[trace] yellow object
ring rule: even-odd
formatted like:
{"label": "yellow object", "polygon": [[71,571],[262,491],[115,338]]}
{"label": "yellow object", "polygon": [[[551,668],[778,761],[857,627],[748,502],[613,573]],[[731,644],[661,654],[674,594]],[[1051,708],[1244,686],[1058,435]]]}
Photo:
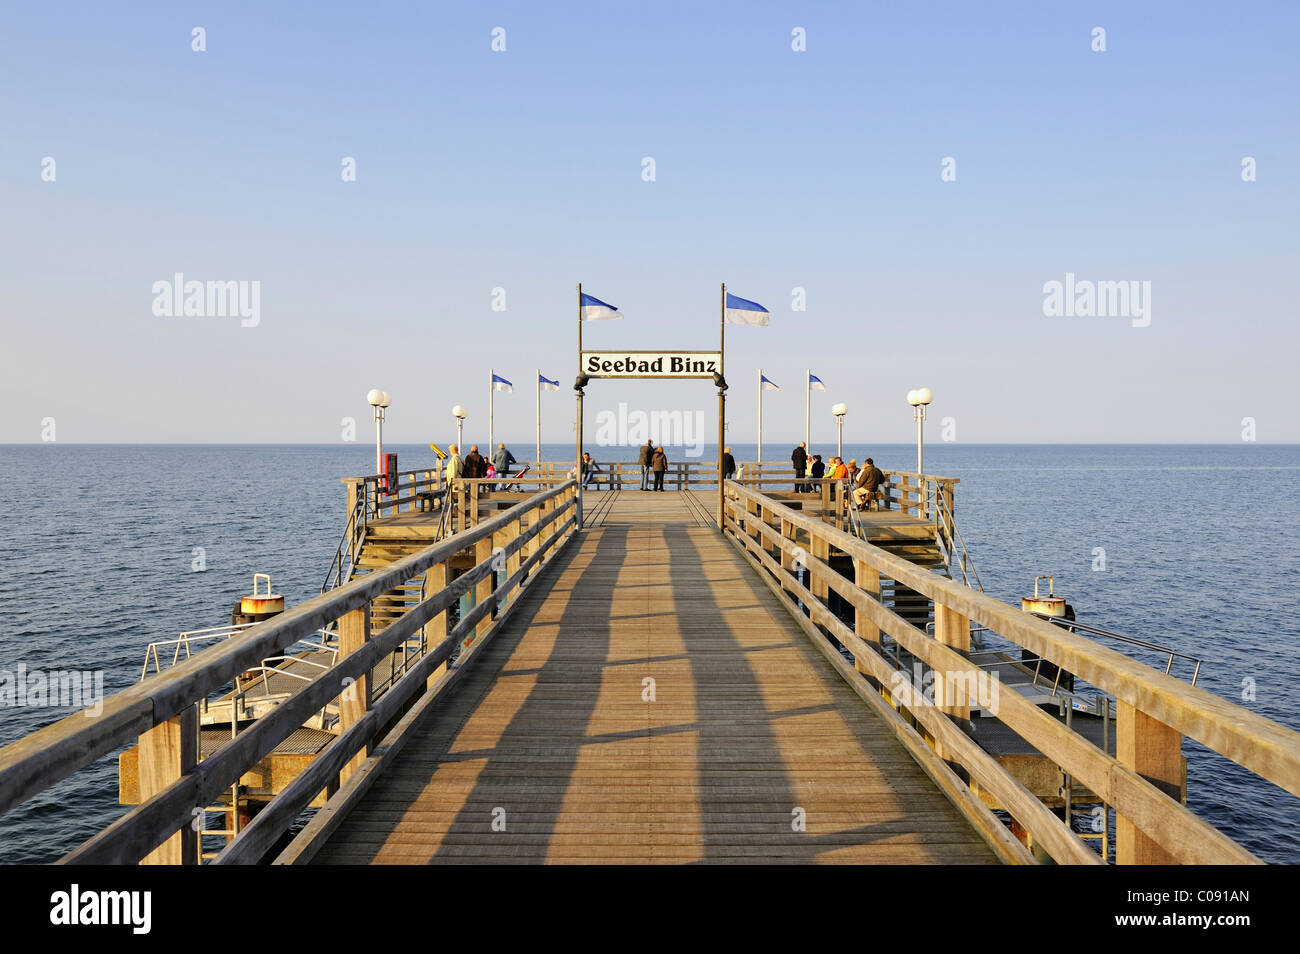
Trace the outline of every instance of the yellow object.
{"label": "yellow object", "polygon": [[436,454],[439,460],[446,459],[448,455],[436,444],[431,443],[429,446]]}

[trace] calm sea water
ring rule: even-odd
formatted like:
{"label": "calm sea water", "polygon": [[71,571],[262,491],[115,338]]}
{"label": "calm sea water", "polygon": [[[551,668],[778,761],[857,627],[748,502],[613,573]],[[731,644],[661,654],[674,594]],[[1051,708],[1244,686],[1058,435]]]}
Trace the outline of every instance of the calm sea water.
{"label": "calm sea water", "polygon": [[[1013,603],[1031,590],[1034,574],[1050,572],[1083,621],[1168,645],[1205,659],[1199,685],[1292,728],[1300,728],[1300,628],[1297,624],[1297,588],[1300,578],[1300,446],[967,446],[938,443],[927,447],[926,471],[957,477],[956,517],[988,593]],[[0,446],[0,620],[0,670],[100,670],[106,694],[137,682],[147,642],[223,622],[255,572],[268,572],[291,605],[317,594],[343,528],[344,490],[337,478],[373,470],[373,446]],[[1300,800],[1188,741],[1190,807],[1268,861],[1300,863]],[[0,819],[0,863],[52,861],[119,816],[114,753]],[[53,707],[0,708],[0,745],[66,715]],[[845,445],[845,457],[872,454],[881,468],[914,469],[914,447]],[[428,446],[397,447],[402,470],[433,465]],[[597,460],[635,459],[635,449],[597,448]],[[547,460],[572,456],[568,444],[542,446]],[[767,442],[765,458],[788,460],[788,447]],[[752,460],[754,446],[736,444],[737,460]],[[196,548],[202,547],[206,570],[192,571]],[[1105,550],[1105,570],[1097,570],[1097,547]],[[1253,682],[1255,698],[1243,700],[1243,688]],[[514,450],[520,458],[533,456],[529,445]]]}

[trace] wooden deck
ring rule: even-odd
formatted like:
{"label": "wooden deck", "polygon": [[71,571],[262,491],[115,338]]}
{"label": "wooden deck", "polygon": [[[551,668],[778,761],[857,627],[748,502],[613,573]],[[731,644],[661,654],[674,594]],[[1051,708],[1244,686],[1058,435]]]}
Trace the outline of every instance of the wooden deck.
{"label": "wooden deck", "polygon": [[993,852],[806,637],[756,574],[706,520],[713,495],[704,492],[695,507],[683,493],[588,492],[588,528],[526,591],[516,612],[448,699],[437,706],[316,857],[316,863],[722,862],[993,863]]}

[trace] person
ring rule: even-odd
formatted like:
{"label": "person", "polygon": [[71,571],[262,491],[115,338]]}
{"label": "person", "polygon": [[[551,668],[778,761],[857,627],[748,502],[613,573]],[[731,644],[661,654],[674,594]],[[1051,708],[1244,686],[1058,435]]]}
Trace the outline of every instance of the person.
{"label": "person", "polygon": [[511,471],[511,467],[517,462],[512,453],[508,450],[503,442],[499,442],[497,449],[493,455],[492,464],[497,475],[503,478],[508,477]]}
{"label": "person", "polygon": [[[809,476],[816,480],[820,481],[825,475],[826,468],[824,463],[820,454],[815,454],[812,459],[813,463],[809,469]],[[806,492],[816,492],[818,488],[811,484],[805,484]]]}
{"label": "person", "polygon": [[453,444],[449,446],[450,455],[448,458],[445,470],[445,476],[448,487],[452,486],[454,481],[461,479],[464,475],[464,462],[460,454],[458,445]]}
{"label": "person", "polygon": [[464,478],[469,479],[480,479],[486,476],[486,462],[479,452],[478,445],[472,445],[470,451],[466,456],[464,462]]}
{"label": "person", "polygon": [[866,466],[871,468],[879,495],[880,505],[881,509],[887,510],[891,508],[885,487],[887,479],[884,473],[878,468],[874,464],[871,458],[866,459]]}
{"label": "person", "polygon": [[830,476],[837,481],[841,481],[845,479],[849,476],[847,466],[839,456],[833,457],[833,467]]}
{"label": "person", "polygon": [[730,447],[725,447],[722,459],[722,468],[724,480],[733,478],[736,471],[736,463]]}
{"label": "person", "polygon": [[850,481],[855,481],[857,476],[858,468],[856,459],[850,459],[847,465],[847,479]]}
{"label": "person", "polygon": [[854,489],[852,494],[854,502],[860,509],[870,509],[870,502],[876,497],[883,480],[883,473],[875,467],[872,458],[867,458],[854,483]]}
{"label": "person", "polygon": [[599,466],[592,460],[589,452],[584,452],[582,460],[582,488],[587,488],[591,482],[595,474],[600,472]]}
{"label": "person", "polygon": [[651,459],[651,467],[654,477],[653,491],[663,491],[663,486],[664,476],[668,466],[668,460],[662,446],[659,446],[654,452]]}
{"label": "person", "polygon": [[796,476],[795,493],[805,491],[805,486],[802,481],[806,474],[808,459],[805,442],[801,442],[792,453],[792,462]]}
{"label": "person", "polygon": [[650,489],[650,477],[651,461],[654,451],[653,440],[647,440],[647,444],[640,448],[638,460],[641,470],[641,491],[647,491]]}

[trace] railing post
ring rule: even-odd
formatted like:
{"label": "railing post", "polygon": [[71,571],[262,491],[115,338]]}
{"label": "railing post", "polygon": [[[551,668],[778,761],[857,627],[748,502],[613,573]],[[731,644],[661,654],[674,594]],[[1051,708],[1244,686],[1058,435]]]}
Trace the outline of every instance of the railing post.
{"label": "railing post", "polygon": [[[829,564],[830,543],[822,534],[812,533],[810,537],[809,550],[810,556]],[[814,574],[809,563],[808,571],[809,575],[808,585],[814,596],[826,605],[829,592],[829,585],[827,580],[819,574]]]}
{"label": "railing post", "polygon": [[[968,720],[971,715],[966,683],[961,672],[945,672],[941,670],[933,670],[933,688],[935,705],[943,712],[955,717]],[[936,641],[952,648],[965,657],[969,654],[970,642],[970,623],[968,617],[936,601],[934,608]],[[935,750],[941,757],[948,758],[941,743],[936,739]]]}
{"label": "railing post", "polygon": [[[371,671],[366,671],[352,683],[345,687],[339,698],[339,733],[343,733],[362,718],[370,706],[372,675]],[[371,620],[370,603],[346,614],[339,619],[339,658],[341,659],[362,648],[371,637]],[[340,786],[357,769],[362,765],[371,752],[371,744],[367,743],[347,764],[339,773]]]}
{"label": "railing post", "polygon": [[[531,558],[537,552],[541,545],[545,531],[541,531],[524,545],[522,552],[525,559]],[[528,529],[538,525],[545,515],[548,501],[531,510],[528,514]],[[535,568],[530,575],[536,574]]]}
{"label": "railing post", "polygon": [[[1177,801],[1182,801],[1184,771],[1181,754],[1181,736],[1176,730],[1123,701],[1117,701],[1115,758],[1124,766],[1138,773]],[[1116,816],[1116,864],[1137,865],[1176,864],[1176,858],[1117,811]]]}
{"label": "railing post", "polygon": [[351,520],[356,510],[358,499],[358,488],[356,480],[344,478],[343,481],[345,483],[347,491],[347,520]]}
{"label": "railing post", "polygon": [[[874,598],[876,602],[880,603],[880,573],[866,561],[854,559],[853,563],[855,584],[860,590],[864,591]],[[881,640],[880,631],[861,610],[856,610],[854,631],[863,640],[878,646]],[[869,673],[870,669],[862,661],[855,658],[855,670],[861,673]]]}
{"label": "railing post", "polygon": [[[444,609],[425,624],[425,652],[429,652],[446,638],[450,628],[448,610]],[[444,591],[451,582],[450,566],[447,560],[433,565],[425,574],[425,597]],[[446,670],[446,660],[426,678],[426,690],[431,689]]]}
{"label": "railing post", "polygon": [[[490,597],[494,587],[494,572],[489,572],[486,577],[475,584],[475,606],[487,601]],[[487,561],[492,561],[494,545],[491,535],[479,540],[475,545],[475,566],[479,565]],[[489,611],[476,625],[474,635],[466,639],[464,644],[467,648],[474,639],[482,636],[490,630],[493,624],[492,615]]]}
{"label": "railing post", "polygon": [[[197,707],[189,706],[179,714],[160,723],[139,736],[138,759],[138,772],[141,804],[180,779],[197,762],[199,733]],[[187,820],[179,830],[142,859],[141,863],[151,865],[192,865],[198,863],[198,829]]]}
{"label": "railing post", "polygon": [[470,484],[470,490],[469,515],[472,526],[477,526],[480,520],[479,513],[479,500],[480,486],[476,481]]}
{"label": "railing post", "polygon": [[[523,548],[521,547],[509,555],[506,560],[505,571],[507,580],[515,575],[519,570],[522,560]],[[522,514],[520,517],[508,525],[505,542],[508,545],[520,537],[524,530]],[[520,585],[518,585],[507,592],[507,601],[512,604],[519,592]]]}
{"label": "railing post", "polygon": [[[780,563],[783,569],[795,576],[795,558],[790,549],[783,546],[780,549]],[[796,539],[796,528],[793,523],[782,518],[780,522],[780,533],[784,539],[792,541]],[[794,594],[794,591],[783,576],[781,582],[784,589]]]}
{"label": "railing post", "polygon": [[[773,512],[768,506],[761,504],[759,509],[761,521],[767,526],[772,526],[774,518]],[[772,555],[776,554],[768,545],[767,538],[759,534],[760,545],[765,551]]]}
{"label": "railing post", "polygon": [[820,491],[821,505],[823,512],[829,511],[831,505],[830,501],[831,481],[823,477],[820,482]]}

